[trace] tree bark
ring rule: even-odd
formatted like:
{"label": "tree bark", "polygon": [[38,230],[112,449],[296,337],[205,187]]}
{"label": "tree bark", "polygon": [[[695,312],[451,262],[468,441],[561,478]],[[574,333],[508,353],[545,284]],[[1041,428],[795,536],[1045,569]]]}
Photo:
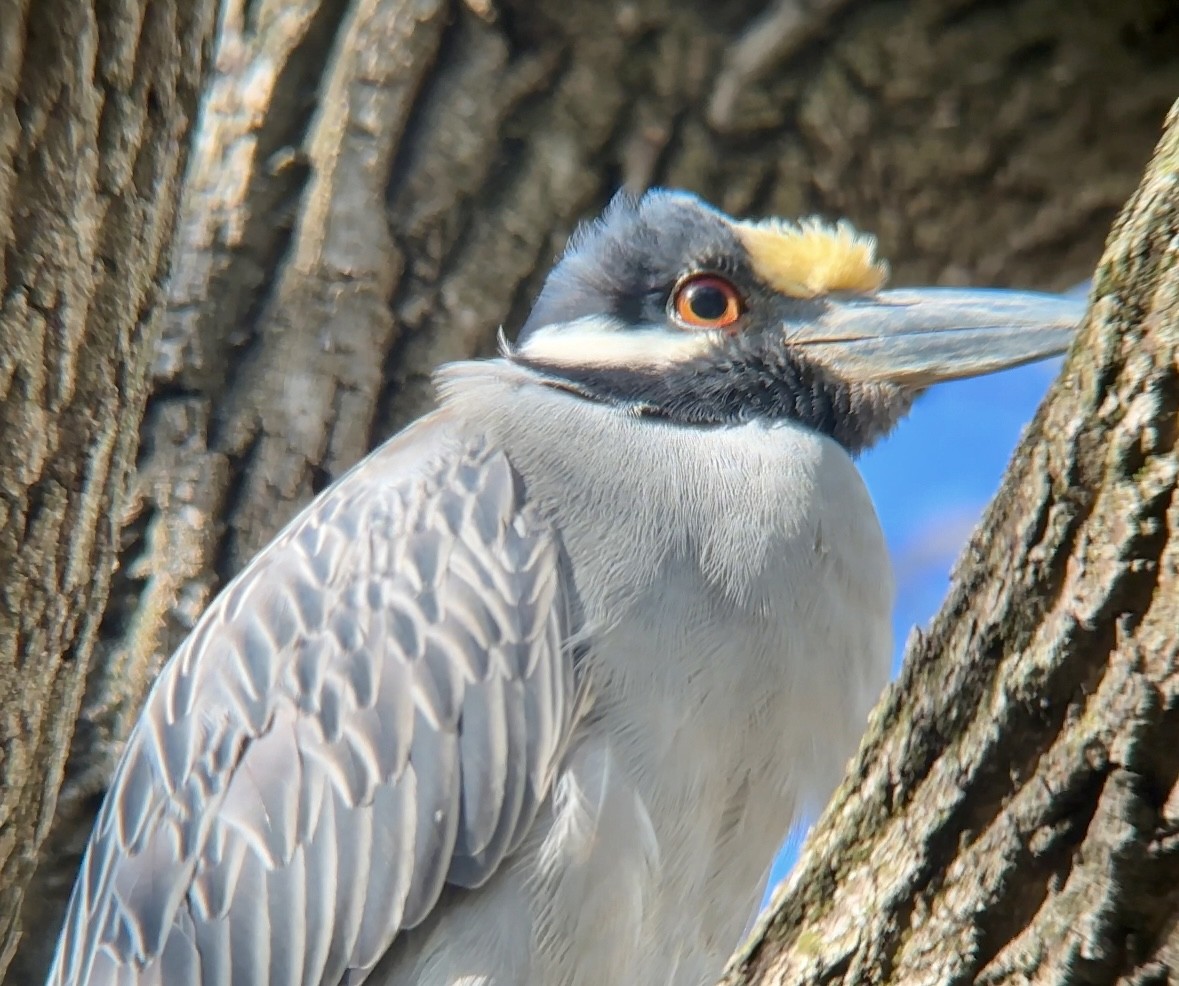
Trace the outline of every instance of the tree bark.
{"label": "tree bark", "polygon": [[[223,0],[215,59],[190,160],[161,339],[155,348],[137,466],[121,510],[118,562],[54,819],[25,915],[34,927],[55,928],[107,776],[156,671],[221,585],[312,495],[432,400],[428,374],[439,362],[492,351],[497,326],[516,327],[574,222],[597,211],[620,184],[636,191],[654,183],[690,187],[733,213],[847,216],[879,235],[898,282],[993,283],[1062,287],[1089,276],[1114,213],[1133,189],[1167,106],[1179,88],[1179,17],[1165,0],[1084,6],[1065,0],[1010,0],[1002,5],[964,0],[799,0],[712,2],[557,0]],[[44,968],[52,935],[28,939],[14,967],[15,982],[35,982]],[[51,805],[58,777],[50,771],[42,800]],[[14,689],[11,708],[21,716],[25,692]]]}
{"label": "tree bark", "polygon": [[0,0],[0,418],[0,976],[13,957],[23,894],[50,825],[93,645],[106,606],[120,528],[120,506],[135,455],[163,304],[163,288],[186,151],[214,25],[212,1],[83,3],[72,0]]}

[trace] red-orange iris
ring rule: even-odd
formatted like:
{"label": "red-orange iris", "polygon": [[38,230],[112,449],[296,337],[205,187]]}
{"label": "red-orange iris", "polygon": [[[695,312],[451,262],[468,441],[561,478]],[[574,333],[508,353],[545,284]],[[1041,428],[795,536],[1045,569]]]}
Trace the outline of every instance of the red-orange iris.
{"label": "red-orange iris", "polygon": [[676,318],[687,327],[709,329],[723,329],[733,325],[742,315],[744,308],[740,293],[734,285],[720,275],[700,273],[687,276],[677,285],[672,295],[671,306]]}

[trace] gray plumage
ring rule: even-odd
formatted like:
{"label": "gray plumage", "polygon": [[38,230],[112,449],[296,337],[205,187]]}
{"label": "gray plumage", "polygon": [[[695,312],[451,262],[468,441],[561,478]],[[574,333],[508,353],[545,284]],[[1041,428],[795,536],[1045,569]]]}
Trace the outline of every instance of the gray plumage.
{"label": "gray plumage", "polygon": [[549,786],[555,756],[569,723],[573,690],[567,615],[553,530],[520,503],[517,478],[504,456],[478,441],[447,445],[423,461],[404,438],[374,454],[291,524],[221,595],[165,669],[130,740],[98,822],[66,934],[75,967],[62,970],[63,982],[337,982],[346,971],[371,969],[399,927],[416,925],[431,911],[444,884],[478,886],[520,842]]}
{"label": "gray plumage", "polygon": [[[845,447],[793,397],[753,413],[729,413],[743,393],[772,394],[740,383],[730,345],[718,338],[716,363],[734,378],[709,390],[704,412],[619,390],[667,376],[666,353],[627,367],[589,351],[577,368],[544,338],[544,330],[587,325],[591,344],[633,325],[648,333],[667,298],[622,314],[565,267],[536,308],[556,312],[498,360],[457,364],[439,374],[442,406],[371,455],[310,505],[220,595],[161,673],[114,776],[74,892],[50,982],[107,984],[382,984],[386,986],[703,986],[714,981],[758,903],[773,853],[801,806],[819,806],[837,780],[889,671],[892,588],[885,544],[866,490]],[[684,196],[650,197],[582,240],[568,260],[596,272],[585,251],[642,251],[653,284],[669,277],[652,259],[670,200],[689,231],[665,249],[672,274],[700,261],[691,252],[726,219]],[[839,407],[864,409],[865,429],[884,430],[906,409],[915,389],[865,382]],[[720,226],[730,255],[742,249]],[[797,309],[817,318],[817,301]]]}

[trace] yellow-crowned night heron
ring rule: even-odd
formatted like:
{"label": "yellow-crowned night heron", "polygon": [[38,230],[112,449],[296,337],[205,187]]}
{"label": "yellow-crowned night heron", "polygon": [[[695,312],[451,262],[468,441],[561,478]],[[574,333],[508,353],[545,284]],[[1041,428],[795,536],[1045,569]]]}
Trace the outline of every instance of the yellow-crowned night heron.
{"label": "yellow-crowned night heron", "polygon": [[883,536],[852,457],[889,431],[925,386],[1044,358],[1066,348],[1085,305],[1061,296],[977,290],[887,290],[872,240],[841,224],[736,221],[684,193],[658,192],[620,201],[573,239],[516,340],[496,359],[458,363],[439,370],[440,407],[387,442],[311,503],[215,600],[160,675],[114,776],[71,901],[50,981],[75,984],[383,984],[391,986],[699,986],[713,982],[758,903],[772,856],[799,809],[822,802],[840,775],[889,672],[892,587]]}

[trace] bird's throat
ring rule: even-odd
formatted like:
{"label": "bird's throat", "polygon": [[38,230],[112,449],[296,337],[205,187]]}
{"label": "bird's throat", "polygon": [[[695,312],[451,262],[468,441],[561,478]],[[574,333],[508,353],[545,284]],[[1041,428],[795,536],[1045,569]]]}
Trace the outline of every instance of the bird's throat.
{"label": "bird's throat", "polygon": [[688,427],[713,427],[747,423],[753,420],[790,420],[834,439],[853,455],[865,450],[894,427],[910,407],[914,396],[888,384],[847,382],[792,352],[735,338],[727,347],[707,356],[663,367],[581,366],[551,365],[515,354],[512,360],[538,374],[542,383],[598,403],[614,406],[637,416],[653,418]]}

